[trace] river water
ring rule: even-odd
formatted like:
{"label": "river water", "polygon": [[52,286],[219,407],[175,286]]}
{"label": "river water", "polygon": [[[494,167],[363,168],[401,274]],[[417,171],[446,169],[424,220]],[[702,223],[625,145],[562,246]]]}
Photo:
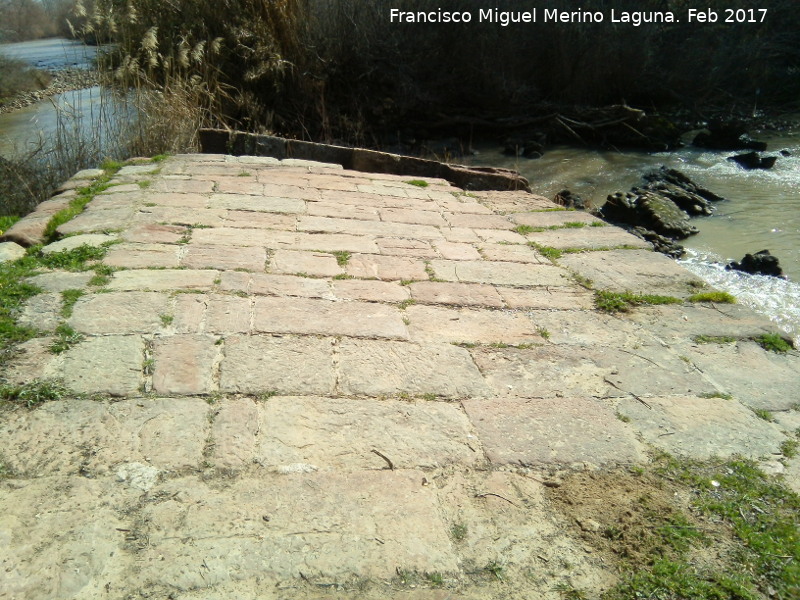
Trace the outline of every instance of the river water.
{"label": "river water", "polygon": [[[600,207],[610,193],[627,190],[640,183],[642,174],[663,165],[680,170],[696,182],[726,199],[716,204],[714,215],[693,220],[700,233],[680,242],[689,250],[681,263],[716,287],[733,293],[740,301],[769,316],[788,334],[800,342],[800,198],[800,132],[768,133],[754,132],[753,137],[768,142],[768,155],[775,155],[781,150],[787,150],[791,156],[779,158],[772,170],[746,171],[727,158],[735,152],[708,151],[687,146],[676,151],[663,153],[619,152],[567,147],[548,149],[542,158],[533,160],[505,156],[496,148],[481,148],[471,163],[510,168],[520,171],[530,182],[534,192],[551,197],[565,188],[579,194],[594,207]],[[723,265],[763,249],[768,249],[778,258],[789,281],[725,271]]]}

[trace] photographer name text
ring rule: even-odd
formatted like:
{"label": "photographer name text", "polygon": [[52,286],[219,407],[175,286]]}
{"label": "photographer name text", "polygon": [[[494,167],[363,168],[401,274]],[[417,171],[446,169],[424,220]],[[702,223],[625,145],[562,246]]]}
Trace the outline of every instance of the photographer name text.
{"label": "photographer name text", "polygon": [[389,12],[389,18],[391,23],[490,23],[505,27],[516,24],[557,23],[567,24],[574,23],[606,23],[636,26],[658,23],[678,23],[682,21],[691,23],[706,24],[726,23],[730,24],[763,23],[767,17],[768,9],[751,8],[747,9],[688,9],[684,15],[671,11],[618,11],[614,9],[607,11],[540,9],[534,7],[526,11],[506,11],[495,8],[480,9],[476,11],[450,11],[439,9],[424,11],[404,11],[393,7]]}

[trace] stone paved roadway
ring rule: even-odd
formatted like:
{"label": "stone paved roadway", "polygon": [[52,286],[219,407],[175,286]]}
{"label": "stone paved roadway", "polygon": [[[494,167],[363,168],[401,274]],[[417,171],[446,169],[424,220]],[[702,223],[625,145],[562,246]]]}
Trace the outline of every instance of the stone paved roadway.
{"label": "stone paved roadway", "polygon": [[[79,397],[1,416],[0,457],[11,477],[0,483],[0,598],[293,598],[340,582],[385,581],[387,598],[485,597],[467,585],[458,596],[394,585],[406,573],[441,573],[456,585],[494,561],[511,574],[539,572],[538,598],[558,598],[552,587],[565,579],[577,587],[607,583],[610,577],[547,505],[543,487],[567,470],[643,463],[653,448],[695,457],[741,453],[779,467],[779,445],[797,425],[798,356],[767,353],[749,339],[774,327],[740,306],[684,304],[643,308],[621,317],[597,312],[586,280],[595,288],[689,296],[701,285],[691,275],[629,234],[583,213],[560,211],[546,199],[522,192],[463,192],[438,179],[414,186],[407,177],[349,172],[324,164],[263,158],[198,155],[172,157],[161,163],[124,167],[86,211],[59,229],[67,237],[52,248],[115,240],[102,262],[116,270],[106,286],[90,286],[88,274],[51,272],[34,278],[47,292],[32,299],[22,318],[52,330],[61,320],[62,290],[85,290],[66,322],[85,338],[62,355],[49,354],[50,337],[31,340],[4,375],[10,382],[59,377]],[[734,336],[736,343],[702,345],[693,340],[698,334]],[[777,424],[755,417],[754,408],[776,411]],[[565,250],[554,263],[538,250],[543,246]],[[795,486],[800,464],[785,460]]]}

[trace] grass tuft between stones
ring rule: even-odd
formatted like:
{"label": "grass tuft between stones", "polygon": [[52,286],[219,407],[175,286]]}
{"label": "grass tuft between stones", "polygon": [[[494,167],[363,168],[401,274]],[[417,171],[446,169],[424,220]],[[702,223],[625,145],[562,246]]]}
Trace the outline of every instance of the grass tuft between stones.
{"label": "grass tuft between stones", "polygon": [[35,380],[21,385],[4,384],[0,384],[0,400],[11,403],[22,405],[28,408],[32,408],[47,401],[53,401],[60,400],[69,394],[69,390],[60,382],[56,380]]}
{"label": "grass tuft between stones", "polygon": [[764,334],[754,340],[766,350],[777,353],[785,353],[793,349],[793,345],[777,333],[772,333],[770,334]]}
{"label": "grass tuft between stones", "polygon": [[632,306],[647,305],[681,304],[682,300],[678,298],[670,296],[656,295],[645,294],[645,295],[626,292],[620,293],[600,290],[595,292],[595,306],[599,311],[608,313],[627,312]]}

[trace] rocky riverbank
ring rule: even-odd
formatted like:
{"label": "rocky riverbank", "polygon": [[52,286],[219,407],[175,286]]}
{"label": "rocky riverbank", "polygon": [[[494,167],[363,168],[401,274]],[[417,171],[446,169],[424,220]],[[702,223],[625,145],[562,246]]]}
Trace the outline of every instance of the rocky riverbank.
{"label": "rocky riverbank", "polygon": [[49,72],[52,79],[49,85],[41,90],[25,92],[20,93],[10,98],[0,99],[0,114],[11,112],[40,102],[52,96],[70,91],[87,88],[99,85],[99,73],[95,70],[70,68]]}

